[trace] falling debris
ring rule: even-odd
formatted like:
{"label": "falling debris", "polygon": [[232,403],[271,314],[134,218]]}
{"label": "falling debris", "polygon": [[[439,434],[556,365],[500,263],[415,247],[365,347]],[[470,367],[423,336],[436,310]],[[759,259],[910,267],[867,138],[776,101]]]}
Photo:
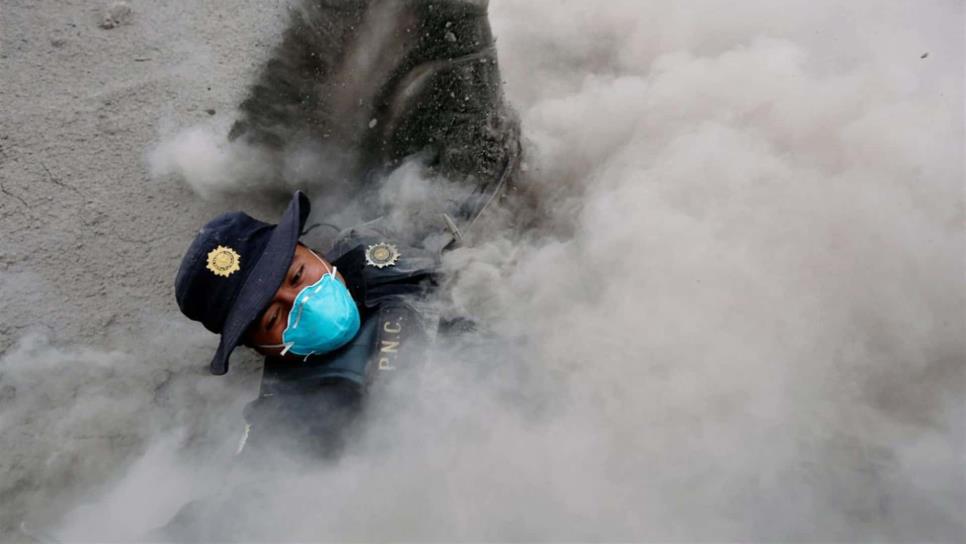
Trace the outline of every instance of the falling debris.
{"label": "falling debris", "polygon": [[101,20],[100,27],[104,29],[112,29],[126,23],[130,20],[132,14],[132,10],[130,6],[127,2],[113,2],[105,11]]}

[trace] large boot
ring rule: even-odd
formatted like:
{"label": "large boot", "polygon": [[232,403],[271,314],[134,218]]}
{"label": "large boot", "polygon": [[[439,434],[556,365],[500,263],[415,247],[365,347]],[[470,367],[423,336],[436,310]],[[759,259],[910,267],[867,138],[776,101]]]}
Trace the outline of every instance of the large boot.
{"label": "large boot", "polygon": [[520,147],[518,121],[504,99],[495,48],[487,16],[487,2],[467,0],[304,0],[293,11],[289,26],[240,107],[241,114],[228,138],[271,150],[275,157],[306,150],[321,159],[324,166],[301,174],[298,183],[306,185],[323,200],[363,202],[370,217],[391,212],[392,203],[374,197],[385,175],[410,156],[422,162],[426,176],[443,178],[458,189],[444,211],[459,229],[466,229],[491,201],[505,193],[518,166]]}

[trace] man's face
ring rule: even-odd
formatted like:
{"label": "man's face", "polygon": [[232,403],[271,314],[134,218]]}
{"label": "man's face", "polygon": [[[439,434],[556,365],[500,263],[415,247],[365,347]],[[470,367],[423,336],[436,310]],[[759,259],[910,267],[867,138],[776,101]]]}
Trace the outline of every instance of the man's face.
{"label": "man's face", "polygon": [[[310,250],[299,243],[296,249],[285,278],[265,310],[252,324],[246,332],[246,344],[254,347],[258,352],[268,356],[278,356],[283,348],[262,348],[256,346],[269,345],[278,345],[283,343],[283,333],[287,325],[289,313],[297,295],[305,288],[319,281],[325,273],[332,270],[332,265],[324,261]],[[337,272],[337,279],[344,284],[344,278]],[[299,357],[287,354],[285,358],[299,359]]]}

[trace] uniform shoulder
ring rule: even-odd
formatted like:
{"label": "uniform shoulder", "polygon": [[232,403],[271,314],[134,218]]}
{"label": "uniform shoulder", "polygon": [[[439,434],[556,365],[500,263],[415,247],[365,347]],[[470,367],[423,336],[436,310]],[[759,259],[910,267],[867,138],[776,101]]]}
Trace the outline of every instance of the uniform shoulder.
{"label": "uniform shoulder", "polygon": [[363,260],[367,269],[371,269],[401,272],[406,270],[406,276],[417,270],[428,271],[436,270],[439,264],[440,256],[439,252],[413,243],[402,236],[392,233],[380,219],[351,227],[340,232],[329,251],[325,255],[330,262],[335,261],[354,251],[363,255]]}

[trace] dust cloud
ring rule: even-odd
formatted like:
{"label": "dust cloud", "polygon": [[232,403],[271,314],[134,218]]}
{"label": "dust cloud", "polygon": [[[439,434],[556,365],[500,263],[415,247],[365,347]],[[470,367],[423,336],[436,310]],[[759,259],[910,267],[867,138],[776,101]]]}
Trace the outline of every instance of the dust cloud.
{"label": "dust cloud", "polygon": [[[500,228],[500,210],[469,244],[446,255],[447,313],[473,316],[482,331],[439,344],[420,377],[383,386],[364,431],[337,462],[311,465],[279,460],[264,474],[222,476],[235,426],[190,418],[189,413],[229,419],[241,399],[213,408],[183,380],[178,424],[137,398],[158,378],[132,375],[128,396],[109,402],[78,403],[66,417],[109,411],[122,418],[127,404],[162,422],[136,431],[133,420],[110,424],[149,443],[111,487],[66,517],[56,533],[66,540],[136,540],[171,517],[180,504],[255,478],[259,499],[237,497],[238,514],[218,514],[206,520],[211,534],[240,534],[246,539],[336,540],[961,541],[964,536],[964,386],[963,71],[963,6],[958,2],[707,2],[569,1],[493,1],[490,12],[509,98],[519,112],[528,142],[524,186],[539,197],[540,227],[526,232]],[[196,144],[162,144],[159,172],[177,172],[203,194],[249,190],[253,181],[220,152],[196,154],[216,138],[199,131]],[[187,455],[184,434],[200,426],[220,460]],[[132,372],[115,353],[91,356],[83,371]],[[70,454],[85,451],[77,439],[61,446]],[[144,344],[143,354],[164,354],[161,344]],[[14,353],[3,356],[4,372],[20,358]],[[218,393],[226,400],[242,389],[237,384]],[[39,360],[61,356],[43,347]],[[159,503],[131,500],[155,493]]]}

